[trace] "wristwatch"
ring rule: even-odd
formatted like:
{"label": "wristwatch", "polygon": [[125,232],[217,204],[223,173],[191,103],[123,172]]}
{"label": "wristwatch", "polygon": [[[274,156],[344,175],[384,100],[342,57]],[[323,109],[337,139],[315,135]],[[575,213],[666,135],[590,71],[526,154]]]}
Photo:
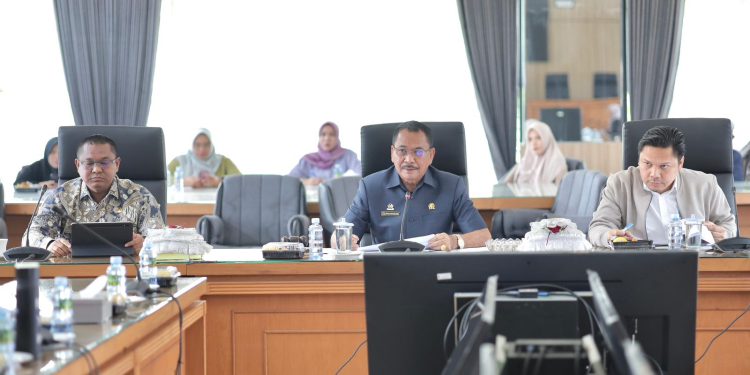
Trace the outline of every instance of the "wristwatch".
{"label": "wristwatch", "polygon": [[464,240],[462,236],[458,234],[453,234],[457,239],[457,241],[459,249],[464,249],[465,245],[465,244]]}

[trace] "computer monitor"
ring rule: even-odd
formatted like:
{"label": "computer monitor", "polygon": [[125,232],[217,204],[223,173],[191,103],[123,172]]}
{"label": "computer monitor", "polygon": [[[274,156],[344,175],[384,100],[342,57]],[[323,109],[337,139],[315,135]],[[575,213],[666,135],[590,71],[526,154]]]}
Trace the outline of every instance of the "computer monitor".
{"label": "computer monitor", "polygon": [[[627,331],[616,309],[609,296],[605,287],[596,271],[588,270],[587,271],[594,306],[598,320],[599,328],[608,350],[619,374],[626,375],[650,375],[652,373],[647,360],[639,345],[628,336]],[[646,362],[646,366],[638,366]]]}
{"label": "computer monitor", "polygon": [[581,110],[578,108],[550,108],[541,110],[541,121],[548,124],[557,141],[581,141],[582,137],[582,127]]}
{"label": "computer monitor", "polygon": [[[633,336],[642,344],[644,351],[659,363],[666,373],[678,374],[694,372],[697,274],[697,252],[684,252],[633,251],[629,252],[616,252],[452,253],[395,254],[366,254],[364,259],[369,368],[371,374],[391,374],[440,373],[446,364],[446,356],[443,351],[443,333],[454,312],[454,294],[462,292],[480,292],[488,276],[499,275],[498,289],[533,283],[553,283],[577,291],[590,291],[585,270],[590,269],[598,272],[621,316],[629,336]],[[580,335],[588,334],[588,325],[582,324]]]}

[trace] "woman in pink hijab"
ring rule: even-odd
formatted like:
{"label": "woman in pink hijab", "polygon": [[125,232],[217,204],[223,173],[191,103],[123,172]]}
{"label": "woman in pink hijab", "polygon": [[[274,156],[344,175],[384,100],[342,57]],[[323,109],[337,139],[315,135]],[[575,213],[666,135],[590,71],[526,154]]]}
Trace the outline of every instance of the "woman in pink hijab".
{"label": "woman in pink hijab", "polygon": [[301,158],[298,164],[288,175],[302,179],[304,185],[316,185],[336,177],[339,177],[350,170],[358,175],[361,174],[361,164],[356,155],[352,150],[346,149],[341,147],[339,137],[339,130],[336,124],[331,122],[327,122],[319,128],[319,133],[318,152],[310,153]]}
{"label": "woman in pink hijab", "polygon": [[519,183],[523,184],[536,183],[550,183],[559,184],[563,177],[567,172],[566,159],[557,145],[551,130],[548,125],[537,120],[528,120],[526,123],[526,146],[524,155],[519,163],[518,162],[508,174],[504,182],[509,183]]}

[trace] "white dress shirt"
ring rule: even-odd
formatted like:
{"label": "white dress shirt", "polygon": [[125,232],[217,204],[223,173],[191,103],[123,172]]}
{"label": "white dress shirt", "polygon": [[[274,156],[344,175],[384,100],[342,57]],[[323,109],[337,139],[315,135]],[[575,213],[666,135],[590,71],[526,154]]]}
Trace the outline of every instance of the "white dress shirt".
{"label": "white dress shirt", "polygon": [[679,214],[675,185],[668,191],[661,194],[650,190],[644,183],[643,188],[651,193],[652,197],[646,217],[646,231],[649,239],[655,244],[663,245],[668,243],[666,232],[666,228],[669,223],[672,214]]}

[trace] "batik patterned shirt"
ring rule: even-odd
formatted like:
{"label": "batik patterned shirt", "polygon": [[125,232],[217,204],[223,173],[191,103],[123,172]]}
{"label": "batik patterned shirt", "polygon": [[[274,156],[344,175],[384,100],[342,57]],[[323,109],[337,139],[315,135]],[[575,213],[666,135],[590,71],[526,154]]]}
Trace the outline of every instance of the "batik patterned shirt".
{"label": "batik patterned shirt", "polygon": [[31,224],[29,234],[30,245],[45,248],[53,241],[59,238],[71,239],[71,222],[54,211],[52,207],[60,207],[68,214],[80,222],[132,222],[134,232],[145,236],[148,228],[163,228],[164,224],[160,210],[160,206],[154,197],[146,188],[127,179],[120,179],[116,177],[107,195],[98,203],[94,200],[82,179],[78,178],[68,181],[45,195],[44,202],[40,207],[37,215]]}

